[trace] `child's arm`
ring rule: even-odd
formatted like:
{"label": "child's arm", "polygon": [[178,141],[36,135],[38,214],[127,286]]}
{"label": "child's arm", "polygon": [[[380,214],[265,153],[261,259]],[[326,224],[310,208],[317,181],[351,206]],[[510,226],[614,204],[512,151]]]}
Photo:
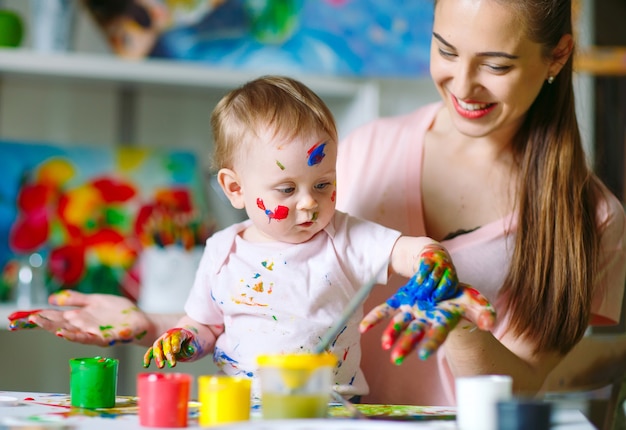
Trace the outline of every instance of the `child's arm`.
{"label": "child's arm", "polygon": [[159,368],[163,368],[167,360],[169,367],[174,367],[178,361],[184,362],[189,361],[195,361],[205,356],[213,351],[217,338],[223,331],[223,326],[201,324],[187,316],[185,316],[178,321],[175,328],[170,329],[158,338],[148,350],[144,356],[144,367],[149,367],[152,358]]}

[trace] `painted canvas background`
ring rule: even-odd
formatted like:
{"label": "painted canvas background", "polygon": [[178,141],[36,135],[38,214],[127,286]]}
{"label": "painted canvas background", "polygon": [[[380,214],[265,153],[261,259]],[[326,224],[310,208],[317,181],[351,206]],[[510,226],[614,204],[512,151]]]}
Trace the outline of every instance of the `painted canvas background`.
{"label": "painted canvas background", "polygon": [[199,62],[213,66],[256,71],[261,73],[318,74],[369,77],[415,77],[427,75],[433,8],[433,0],[278,0],[129,0],[126,8],[103,12],[103,2],[86,0],[86,5],[98,3],[98,8],[92,7],[92,13],[106,34],[114,51],[120,55],[128,57],[155,57]]}
{"label": "painted canvas background", "polygon": [[43,282],[48,293],[64,287],[82,291],[121,294],[136,298],[140,286],[135,264],[144,246],[162,245],[167,238],[154,236],[150,227],[157,215],[162,219],[164,215],[182,217],[187,220],[207,219],[208,213],[204,191],[196,158],[193,153],[132,147],[62,147],[49,144],[0,141],[0,170],[4,179],[0,182],[0,265],[3,275],[0,281],[0,298],[7,301],[16,283],[17,269],[33,254],[39,254],[43,260]]}

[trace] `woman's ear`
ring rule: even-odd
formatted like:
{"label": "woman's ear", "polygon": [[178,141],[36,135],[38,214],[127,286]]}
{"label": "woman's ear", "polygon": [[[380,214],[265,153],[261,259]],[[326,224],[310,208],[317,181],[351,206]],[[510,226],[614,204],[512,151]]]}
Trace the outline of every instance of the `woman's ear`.
{"label": "woman's ear", "polygon": [[552,52],[552,58],[551,63],[549,69],[549,76],[556,77],[559,73],[564,65],[565,65],[572,54],[574,46],[574,42],[572,34],[566,34],[561,37],[559,42]]}
{"label": "woman's ear", "polygon": [[240,182],[240,180],[236,172],[230,169],[222,168],[217,172],[217,180],[220,186],[233,207],[236,209],[244,209],[245,207],[243,192]]}

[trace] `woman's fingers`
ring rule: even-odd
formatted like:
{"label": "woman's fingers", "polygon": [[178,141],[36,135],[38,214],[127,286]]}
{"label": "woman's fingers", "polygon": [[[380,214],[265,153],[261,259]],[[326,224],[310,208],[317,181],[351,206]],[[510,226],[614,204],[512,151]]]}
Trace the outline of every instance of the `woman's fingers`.
{"label": "woman's fingers", "polygon": [[382,335],[382,348],[386,350],[391,349],[401,335],[413,321],[414,317],[410,309],[408,309],[395,315],[389,323]]}
{"label": "woman's fingers", "polygon": [[61,290],[50,295],[48,299],[49,304],[59,306],[74,306],[81,307],[90,304],[93,299],[90,295],[87,295],[73,290],[69,290]]}
{"label": "woman's fingers", "polygon": [[413,351],[418,343],[423,339],[425,328],[429,321],[414,319],[407,324],[405,329],[398,338],[395,346],[391,352],[391,361],[398,365],[402,364],[407,355]]}
{"label": "woman's fingers", "polygon": [[462,289],[460,294],[455,298],[448,301],[447,305],[459,307],[463,310],[463,317],[476,325],[479,329],[488,331],[494,328],[496,321],[496,311],[492,304],[477,290],[467,284],[460,284]]}
{"label": "woman's fingers", "polygon": [[392,315],[397,309],[386,303],[377,306],[368,313],[361,321],[359,325],[359,332],[364,333],[370,329],[381,321],[386,319]]}

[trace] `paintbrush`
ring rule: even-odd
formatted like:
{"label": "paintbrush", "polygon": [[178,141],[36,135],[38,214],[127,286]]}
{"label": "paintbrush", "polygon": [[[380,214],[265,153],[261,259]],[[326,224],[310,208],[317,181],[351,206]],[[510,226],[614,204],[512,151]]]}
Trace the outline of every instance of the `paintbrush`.
{"label": "paintbrush", "polygon": [[388,268],[389,261],[386,261],[375,273],[368,282],[364,284],[350,301],[339,318],[335,323],[322,337],[320,341],[313,350],[313,352],[318,354],[324,352],[342,329],[357,309],[364,301],[377,283],[377,279],[382,272]]}

